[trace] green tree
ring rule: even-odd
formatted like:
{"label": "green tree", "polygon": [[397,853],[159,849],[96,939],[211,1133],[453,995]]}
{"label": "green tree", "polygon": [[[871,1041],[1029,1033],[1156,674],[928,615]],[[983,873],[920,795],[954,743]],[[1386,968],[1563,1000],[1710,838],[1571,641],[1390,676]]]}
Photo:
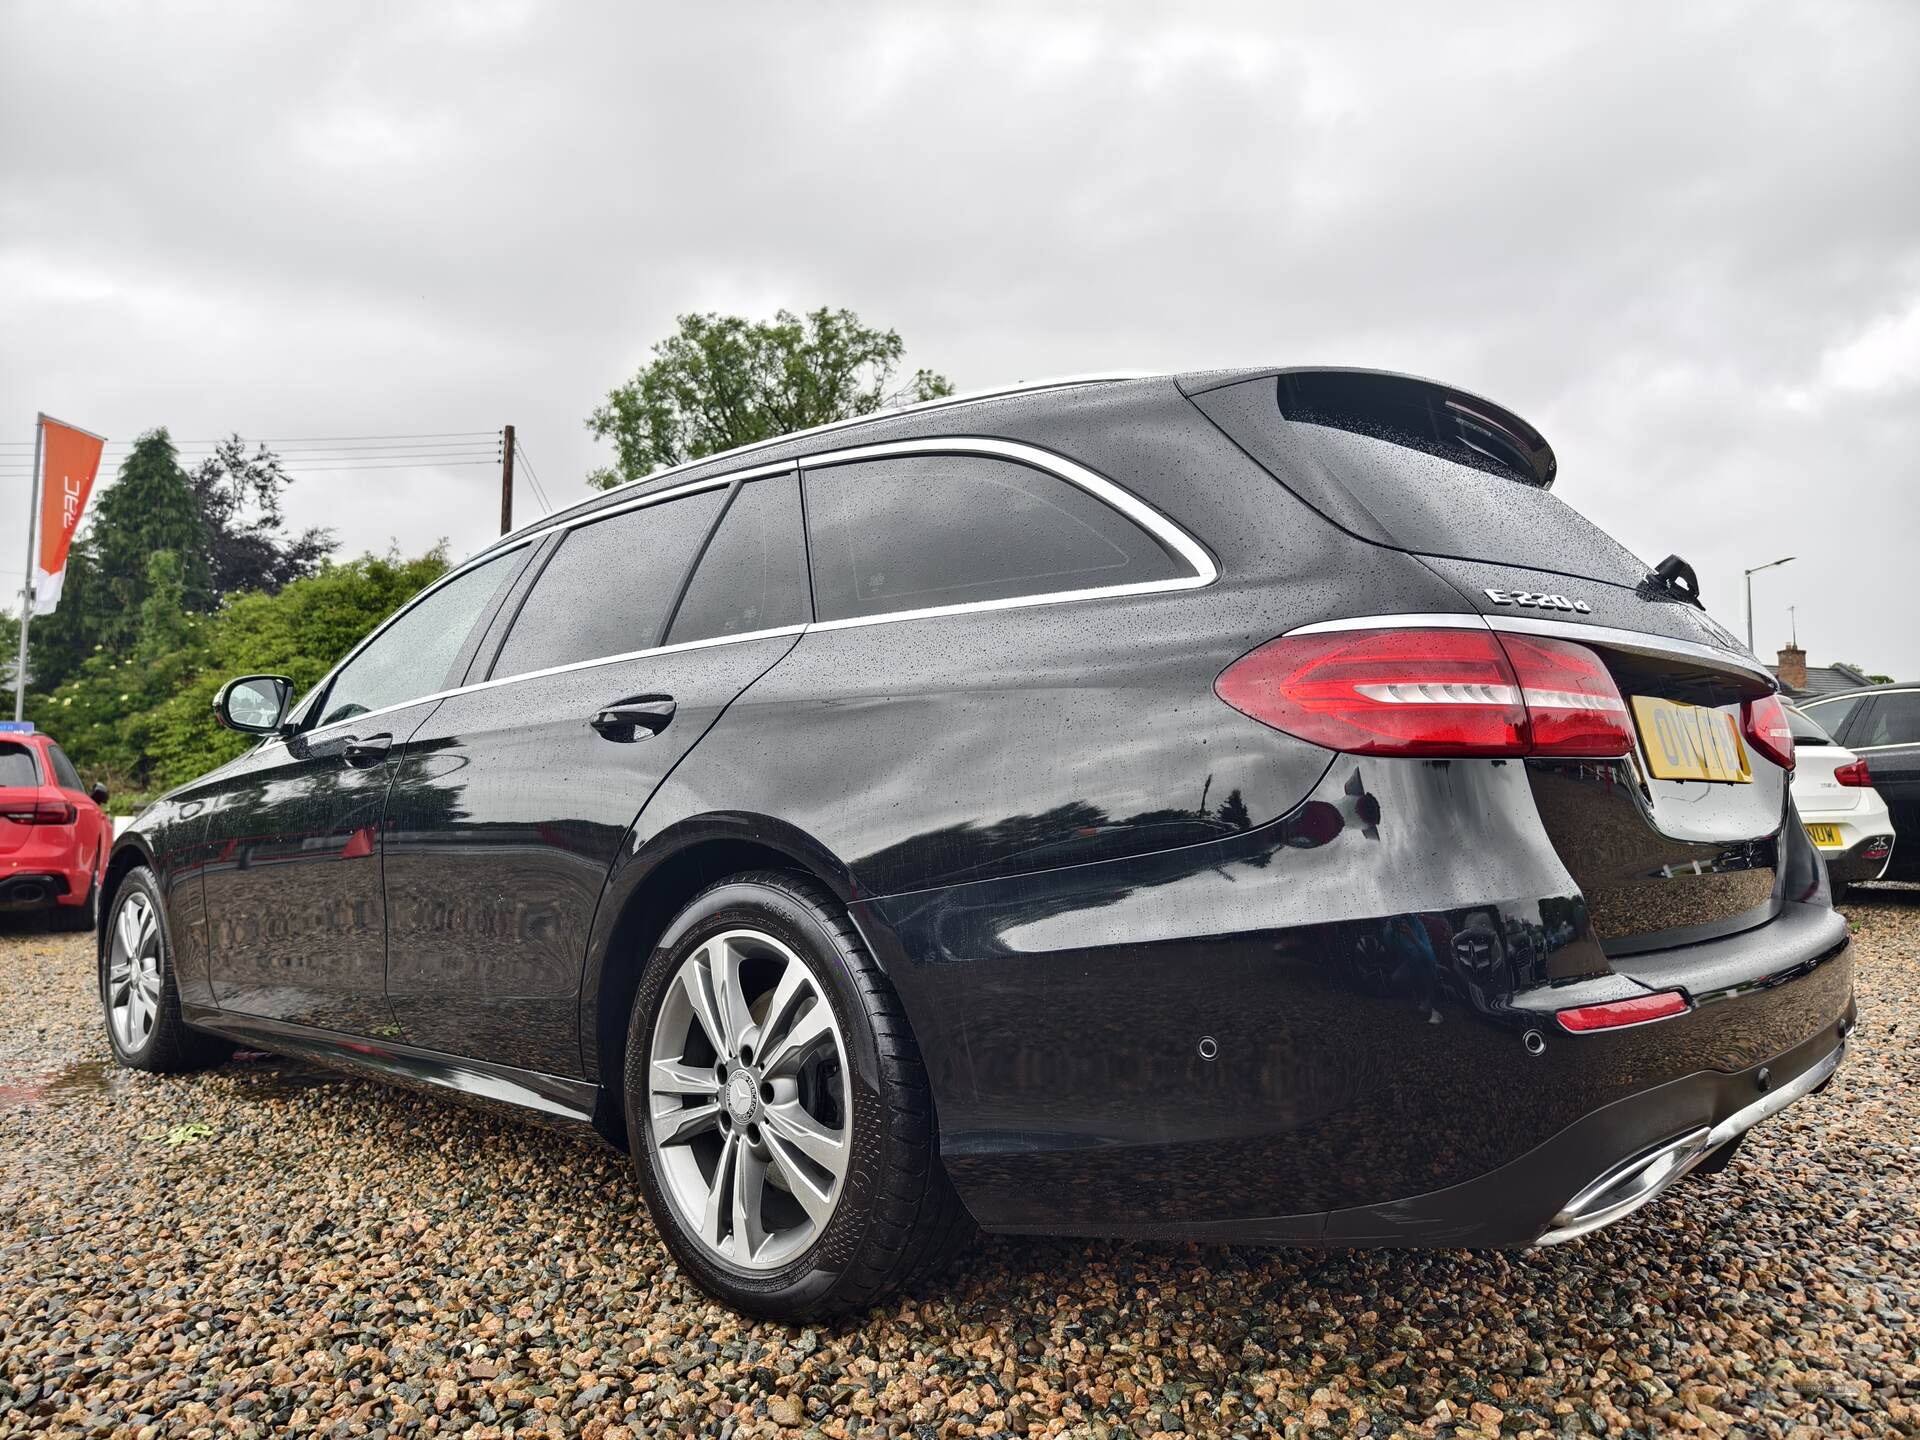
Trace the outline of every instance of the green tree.
{"label": "green tree", "polygon": [[676,334],[652,347],[653,358],[625,383],[613,389],[585,422],[594,434],[615,444],[614,464],[591,473],[588,483],[602,489],[713,453],[895,405],[938,398],[954,392],[947,378],[920,368],[904,384],[892,385],[906,351],[897,331],[868,329],[851,310],[821,308],[800,316],[781,309],[770,323],[711,313],[680,315]]}
{"label": "green tree", "polygon": [[315,527],[296,535],[283,534],[282,493],[291,480],[276,454],[263,444],[250,451],[237,432],[216,446],[213,454],[194,469],[190,481],[206,537],[210,589],[215,598],[244,590],[276,591],[292,581],[314,574],[334,548],[333,532]]}

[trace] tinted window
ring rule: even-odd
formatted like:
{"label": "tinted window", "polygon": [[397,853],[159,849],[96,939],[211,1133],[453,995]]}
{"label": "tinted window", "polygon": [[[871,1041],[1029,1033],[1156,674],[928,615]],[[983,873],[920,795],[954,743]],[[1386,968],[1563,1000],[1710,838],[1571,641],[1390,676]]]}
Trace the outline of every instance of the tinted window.
{"label": "tinted window", "polygon": [[1789,706],[1786,711],[1791,733],[1796,743],[1814,745],[1829,745],[1833,743],[1829,734],[1823,726],[1797,709]]}
{"label": "tinted window", "polygon": [[476,621],[488,611],[497,594],[516,576],[527,555],[523,547],[489,560],[440,586],[404,612],[342,668],[329,688],[320,725],[328,724],[430,694],[448,684],[449,673]]}
{"label": "tinted window", "polygon": [[500,677],[647,649],[659,644],[668,610],[695,553],[720,510],[726,491],[715,489],[617,514],[570,530],[535,583],[509,633],[492,674]]}
{"label": "tinted window", "polygon": [[826,620],[1170,579],[1192,572],[1137,525],[1085,491],[1055,476],[1012,462],[977,456],[914,456],[839,465],[806,473],[807,511],[818,619]]}
{"label": "tinted window", "polygon": [[747,483],[735,499],[702,558],[666,639],[669,644],[747,633],[805,622],[810,612],[797,480],[789,476]]}
{"label": "tinted window", "polygon": [[1806,707],[1810,715],[1831,735],[1838,736],[1848,717],[1864,697],[1856,695],[1823,702],[1809,702]]}
{"label": "tinted window", "polygon": [[1920,744],[1920,690],[1882,693],[1875,697],[1872,709],[1866,714],[1863,730],[1850,741],[1854,748],[1890,745]]}
{"label": "tinted window", "polygon": [[78,773],[64,753],[58,746],[49,746],[49,758],[58,786],[69,790],[81,791],[85,788]]}
{"label": "tinted window", "polygon": [[0,742],[0,787],[37,787],[40,783],[38,767],[29,747],[11,742]]}

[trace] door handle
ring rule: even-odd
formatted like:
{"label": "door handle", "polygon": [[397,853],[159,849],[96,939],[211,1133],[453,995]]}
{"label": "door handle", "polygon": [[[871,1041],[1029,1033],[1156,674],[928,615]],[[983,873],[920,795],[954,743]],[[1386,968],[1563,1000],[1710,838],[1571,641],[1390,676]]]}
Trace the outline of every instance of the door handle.
{"label": "door handle", "polygon": [[670,723],[677,711],[673,697],[661,695],[642,695],[615,702],[595,713],[587,723],[605,738],[626,742],[639,738],[638,732],[643,730],[650,734],[659,733]]}
{"label": "door handle", "polygon": [[392,745],[392,734],[379,734],[362,739],[351,736],[345,738],[341,752],[344,765],[352,768],[369,768],[379,764],[385,759]]}

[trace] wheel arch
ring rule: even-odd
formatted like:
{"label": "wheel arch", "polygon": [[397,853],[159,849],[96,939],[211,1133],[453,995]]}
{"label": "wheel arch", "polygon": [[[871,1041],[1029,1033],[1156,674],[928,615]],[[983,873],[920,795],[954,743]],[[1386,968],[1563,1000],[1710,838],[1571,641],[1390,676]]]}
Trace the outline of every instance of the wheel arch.
{"label": "wheel arch", "polygon": [[751,870],[778,869],[804,874],[827,886],[844,905],[856,898],[848,868],[809,835],[784,822],[749,812],[727,812],[686,819],[651,837],[623,857],[610,874],[596,916],[581,988],[580,1036],[586,1077],[599,1086],[594,1123],[601,1136],[624,1150],[628,1141],[618,1078],[622,1072],[629,1015],[642,971],[661,933],[695,896],[724,878]]}
{"label": "wheel arch", "polygon": [[100,880],[99,925],[97,932],[97,945],[101,943],[106,932],[106,922],[119,887],[132,869],[143,865],[157,872],[159,867],[145,839],[136,832],[130,832],[113,841],[105,870]]}

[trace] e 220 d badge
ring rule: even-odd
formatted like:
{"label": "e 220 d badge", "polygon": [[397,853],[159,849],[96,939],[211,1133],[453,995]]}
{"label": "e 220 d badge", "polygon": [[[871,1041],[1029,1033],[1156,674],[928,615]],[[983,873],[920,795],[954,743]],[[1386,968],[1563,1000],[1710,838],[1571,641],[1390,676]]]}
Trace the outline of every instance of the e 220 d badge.
{"label": "e 220 d badge", "polygon": [[1483,591],[1494,604],[1538,608],[1546,608],[1590,614],[1592,609],[1586,600],[1569,598],[1563,595],[1520,591],[1509,591],[1488,587]]}

